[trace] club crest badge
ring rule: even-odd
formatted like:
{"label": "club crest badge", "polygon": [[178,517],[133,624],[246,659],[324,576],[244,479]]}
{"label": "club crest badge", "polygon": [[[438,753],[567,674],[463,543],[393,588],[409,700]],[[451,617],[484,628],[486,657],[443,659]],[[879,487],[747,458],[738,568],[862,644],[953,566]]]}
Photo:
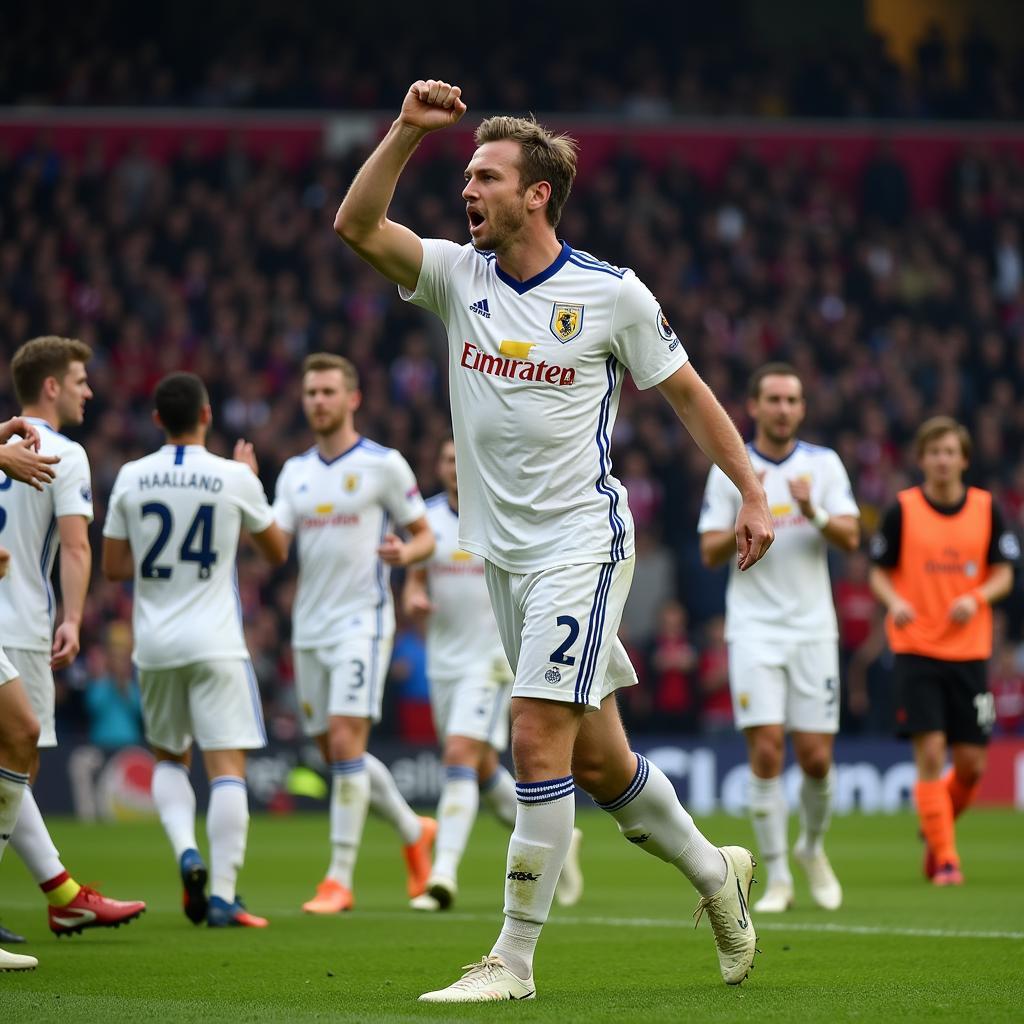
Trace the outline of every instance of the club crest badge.
{"label": "club crest badge", "polygon": [[553,335],[563,344],[569,342],[579,334],[582,328],[584,313],[584,305],[580,304],[560,303],[553,303],[553,309],[549,326]]}
{"label": "club crest badge", "polygon": [[346,493],[353,493],[358,488],[360,479],[358,474],[351,473],[345,475],[343,482],[343,488]]}

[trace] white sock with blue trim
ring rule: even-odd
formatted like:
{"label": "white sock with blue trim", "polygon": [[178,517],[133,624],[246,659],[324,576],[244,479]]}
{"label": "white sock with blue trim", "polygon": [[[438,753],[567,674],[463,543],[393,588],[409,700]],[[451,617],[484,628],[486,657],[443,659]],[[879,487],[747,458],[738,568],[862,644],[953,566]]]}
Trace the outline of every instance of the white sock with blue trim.
{"label": "white sock with blue trim", "polygon": [[330,818],[330,835],[332,846],[332,857],[326,876],[336,881],[351,891],[355,864],[368,810],[370,798],[370,778],[364,756],[349,760],[331,763],[332,779]]}
{"label": "white sock with blue trim", "polygon": [[169,761],[159,761],[154,769],[151,786],[152,797],[162,824],[174,850],[175,860],[179,860],[186,849],[197,849],[195,821],[196,817],[196,799],[187,768],[181,763]]}
{"label": "white sock with blue trim", "polygon": [[476,770],[467,766],[450,765],[445,767],[445,780],[438,806],[438,829],[435,842],[435,852],[432,873],[453,880],[457,879],[458,867],[464,853],[478,811],[479,801],[479,790]]}
{"label": "white sock with blue trim", "polygon": [[220,776],[210,781],[210,794],[206,825],[210,851],[210,894],[230,904],[235,902],[237,876],[244,862],[249,821],[246,781],[236,776]]}
{"label": "white sock with blue trim", "polygon": [[404,845],[415,843],[420,837],[422,826],[420,819],[402,795],[388,767],[368,751],[364,756],[370,782],[370,809],[391,824],[398,832]]}
{"label": "white sock with blue trim", "polygon": [[498,819],[510,829],[514,828],[517,811],[516,785],[514,779],[504,766],[499,764],[490,778],[480,784],[480,793],[484,801]]}
{"label": "white sock with blue trim", "polygon": [[574,782],[571,776],[534,783],[516,783],[516,790],[519,803],[514,831],[510,840],[506,868],[504,924],[491,953],[501,957],[513,973],[524,980],[531,976],[535,947],[550,910],[555,888],[571,842],[575,815]]}
{"label": "white sock with blue trim", "polygon": [[29,775],[0,766],[0,860],[15,829],[24,797],[28,790]]}
{"label": "white sock with blue trim", "polygon": [[720,890],[726,879],[726,865],[721,852],[705,838],[678,799],[673,785],[658,767],[639,754],[635,754],[637,761],[636,773],[627,789],[616,800],[597,804],[615,818],[624,837],[632,844],[663,861],[670,863],[685,875],[702,896],[712,895]]}

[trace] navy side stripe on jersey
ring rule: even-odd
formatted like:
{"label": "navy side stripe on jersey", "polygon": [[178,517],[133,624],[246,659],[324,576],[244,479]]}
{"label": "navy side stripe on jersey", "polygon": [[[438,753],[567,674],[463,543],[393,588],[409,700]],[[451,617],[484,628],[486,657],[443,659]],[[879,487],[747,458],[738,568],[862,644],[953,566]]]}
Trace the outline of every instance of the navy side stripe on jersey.
{"label": "navy side stripe on jersey", "polygon": [[610,441],[607,431],[611,408],[612,399],[618,382],[617,378],[618,364],[614,356],[609,356],[606,361],[606,374],[608,382],[608,388],[602,400],[599,416],[597,437],[600,470],[595,489],[609,499],[609,520],[612,536],[610,552],[610,561],[617,561],[625,557],[624,553],[626,532],[625,523],[617,512],[618,498],[618,491],[607,483],[607,476],[611,465],[610,452]]}

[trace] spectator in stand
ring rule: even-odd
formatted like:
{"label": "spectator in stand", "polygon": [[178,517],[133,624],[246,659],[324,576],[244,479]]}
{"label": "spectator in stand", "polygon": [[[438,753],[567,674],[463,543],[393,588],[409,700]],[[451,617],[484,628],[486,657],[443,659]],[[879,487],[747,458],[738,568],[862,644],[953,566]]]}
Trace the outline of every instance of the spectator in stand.
{"label": "spectator in stand", "polygon": [[699,654],[688,637],[688,618],[686,610],[678,601],[669,601],[660,611],[657,631],[648,649],[647,661],[652,713],[659,729],[676,733],[695,733],[700,702],[695,677]]}
{"label": "spectator in stand", "polygon": [[132,638],[130,624],[118,620],[107,627],[104,647],[91,649],[89,656],[91,675],[85,694],[85,704],[90,721],[89,730],[89,741],[105,750],[115,750],[132,745],[144,745],[142,722],[141,697],[134,667],[131,660]]}
{"label": "spectator in stand", "polygon": [[873,628],[882,621],[877,602],[868,583],[870,563],[864,551],[856,551],[847,557],[845,574],[837,579],[834,585],[835,604],[838,622],[841,678],[847,685],[841,687],[842,699],[842,725],[845,731],[863,732],[869,701],[864,673],[858,673],[855,683],[851,684],[849,668],[856,652],[863,647],[871,635]]}
{"label": "spectator in stand", "polygon": [[699,684],[701,695],[700,722],[701,732],[708,735],[718,735],[731,734],[734,728],[732,702],[728,676],[728,649],[725,637],[725,618],[719,614],[704,624],[704,636],[698,664]]}
{"label": "spectator in stand", "polygon": [[989,676],[989,688],[994,700],[996,721],[993,734],[1000,735],[1017,736],[1024,735],[1024,667],[1021,663],[1018,650],[1008,644],[996,648],[990,667]]}

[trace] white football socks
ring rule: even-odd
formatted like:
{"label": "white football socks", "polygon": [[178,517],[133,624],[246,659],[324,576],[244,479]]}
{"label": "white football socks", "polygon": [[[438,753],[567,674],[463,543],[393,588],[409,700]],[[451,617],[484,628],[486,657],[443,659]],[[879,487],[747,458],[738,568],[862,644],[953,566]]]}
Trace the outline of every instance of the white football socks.
{"label": "white football socks", "polygon": [[15,829],[23,801],[29,785],[29,775],[0,766],[0,860]]}
{"label": "white football socks", "polygon": [[349,760],[331,763],[332,781],[330,819],[330,837],[332,845],[332,857],[327,876],[350,890],[352,889],[354,869],[370,800],[370,776],[363,756]]}
{"label": "white football socks", "polygon": [[249,821],[246,781],[235,776],[221,776],[211,780],[206,826],[210,849],[210,894],[231,903],[235,902],[237,876],[244,862]]}
{"label": "white football socks", "polygon": [[65,869],[35,800],[30,786],[25,786],[19,816],[9,841],[37,884],[46,882],[64,873]]}
{"label": "white football socks", "polygon": [[767,884],[780,883],[792,885],[792,876],[788,862],[787,840],[788,832],[788,808],[781,776],[764,780],[751,773],[749,781],[748,800],[751,819],[761,858],[767,871]]}
{"label": "white football socks", "polygon": [[683,873],[702,896],[710,896],[719,891],[724,883],[727,869],[721,851],[705,838],[679,800],[672,784],[660,769],[637,753],[637,770],[629,786],[616,800],[597,804],[614,817],[624,837],[632,844],[663,861],[670,863]]}
{"label": "white football socks", "polygon": [[800,792],[800,810],[801,832],[798,844],[803,851],[810,854],[823,853],[823,838],[830,824],[835,772],[832,766],[823,779],[815,779],[804,772]]}
{"label": "white football socks", "polygon": [[420,818],[410,806],[402,795],[388,767],[373,755],[367,752],[363,756],[369,776],[370,784],[370,809],[393,825],[398,832],[404,845],[415,843],[419,839],[422,829]]}
{"label": "white football socks", "polygon": [[159,761],[154,769],[151,786],[152,797],[162,824],[174,851],[175,858],[179,861],[184,850],[198,848],[196,836],[196,797],[190,780],[189,769],[183,764],[171,761]]}
{"label": "white football socks", "polygon": [[571,840],[575,815],[574,782],[571,776],[534,783],[517,783],[516,790],[519,803],[515,826],[510,840],[506,868],[504,924],[491,953],[501,957],[512,972],[524,980],[531,976],[535,948],[544,923],[547,919],[556,886]]}
{"label": "white football socks", "polygon": [[456,881],[458,868],[463,855],[478,812],[479,800],[479,791],[476,772],[473,768],[449,764],[445,769],[445,780],[438,806],[437,816],[438,824],[432,873]]}
{"label": "white football socks", "polygon": [[500,763],[494,773],[480,784],[480,794],[484,801],[498,819],[510,829],[515,827],[517,811],[516,784],[512,776]]}

